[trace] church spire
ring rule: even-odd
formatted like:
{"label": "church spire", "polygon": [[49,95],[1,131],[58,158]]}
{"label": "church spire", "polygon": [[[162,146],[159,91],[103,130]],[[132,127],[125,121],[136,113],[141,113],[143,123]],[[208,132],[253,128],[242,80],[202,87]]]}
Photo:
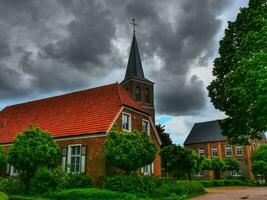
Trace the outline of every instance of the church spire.
{"label": "church spire", "polygon": [[128,80],[132,79],[144,81],[149,82],[152,82],[145,78],[144,74],[141,60],[137,42],[135,34],[135,28],[137,25],[136,23],[135,25],[135,20],[133,19],[131,24],[133,25],[133,37],[130,52],[128,61],[127,68],[124,80],[122,82],[128,81]]}

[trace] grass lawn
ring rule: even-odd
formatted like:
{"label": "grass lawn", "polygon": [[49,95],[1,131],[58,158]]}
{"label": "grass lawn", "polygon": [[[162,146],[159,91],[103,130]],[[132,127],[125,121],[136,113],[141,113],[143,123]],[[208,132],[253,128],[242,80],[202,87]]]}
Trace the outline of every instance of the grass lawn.
{"label": "grass lawn", "polygon": [[44,198],[32,196],[27,196],[13,195],[9,196],[10,200],[164,200],[179,200],[186,199],[183,197],[174,196],[164,197],[152,197],[146,194],[139,194],[121,193],[108,190],[105,190],[93,188],[88,188],[84,189],[74,189],[64,190],[57,192],[55,192],[52,196],[48,198]]}

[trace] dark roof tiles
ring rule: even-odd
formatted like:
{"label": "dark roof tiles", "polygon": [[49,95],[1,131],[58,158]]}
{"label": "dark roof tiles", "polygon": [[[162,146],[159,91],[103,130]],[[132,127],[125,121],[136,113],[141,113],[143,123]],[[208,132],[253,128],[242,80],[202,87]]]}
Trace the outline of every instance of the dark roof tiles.
{"label": "dark roof tiles", "polygon": [[227,137],[222,135],[221,133],[222,131],[219,124],[219,120],[214,120],[216,121],[212,121],[197,123],[195,123],[189,134],[184,143],[184,145],[200,143],[212,142],[217,141],[222,141],[227,140]]}

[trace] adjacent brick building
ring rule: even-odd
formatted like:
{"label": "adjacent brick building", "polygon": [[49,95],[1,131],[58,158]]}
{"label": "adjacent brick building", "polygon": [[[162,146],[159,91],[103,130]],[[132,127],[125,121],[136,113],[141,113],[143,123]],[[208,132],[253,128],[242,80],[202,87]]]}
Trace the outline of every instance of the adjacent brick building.
{"label": "adjacent brick building", "polygon": [[[145,131],[156,143],[158,148],[160,148],[161,142],[155,126],[153,82],[144,77],[140,56],[135,35],[134,35],[128,63],[125,78],[121,84],[116,83],[99,87],[71,93],[45,99],[9,106],[4,109],[0,112],[0,145],[4,147],[5,152],[7,152],[18,132],[25,130],[29,125],[38,126],[43,130],[49,131],[62,150],[61,158],[60,160],[63,172],[84,173],[95,178],[111,174],[113,171],[111,167],[106,164],[103,156],[104,144],[107,134],[116,122],[120,130],[130,131],[134,130],[141,131]],[[160,158],[158,155],[153,163],[140,169],[140,174],[153,174],[157,176],[161,176],[161,167]],[[7,174],[16,175],[16,170],[12,167],[7,166],[5,170]]]}
{"label": "adjacent brick building", "polygon": [[[263,137],[262,141],[251,141],[251,145],[244,146],[242,145],[236,145],[230,144],[226,137],[221,134],[222,132],[218,120],[214,120],[216,121],[211,121],[199,123],[194,124],[194,125],[184,143],[184,145],[196,151],[200,155],[205,157],[209,159],[212,159],[216,157],[219,157],[224,160],[227,157],[235,157],[239,161],[240,165],[240,172],[230,172],[228,171],[223,173],[223,177],[232,176],[242,176],[253,179],[255,178],[251,170],[252,161],[251,160],[251,154],[261,143],[265,143],[266,139],[264,134],[262,135]],[[214,176],[213,171],[204,171],[196,175],[196,177],[201,178],[213,178]]]}

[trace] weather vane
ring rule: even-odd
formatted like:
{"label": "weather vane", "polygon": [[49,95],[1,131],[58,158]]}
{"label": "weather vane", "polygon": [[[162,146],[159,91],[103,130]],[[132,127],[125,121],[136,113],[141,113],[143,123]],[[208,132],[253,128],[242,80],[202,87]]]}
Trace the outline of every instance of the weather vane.
{"label": "weather vane", "polygon": [[139,25],[135,23],[135,18],[133,18],[131,23],[129,23],[133,25],[133,31],[135,34],[135,27],[138,26],[139,26]]}

